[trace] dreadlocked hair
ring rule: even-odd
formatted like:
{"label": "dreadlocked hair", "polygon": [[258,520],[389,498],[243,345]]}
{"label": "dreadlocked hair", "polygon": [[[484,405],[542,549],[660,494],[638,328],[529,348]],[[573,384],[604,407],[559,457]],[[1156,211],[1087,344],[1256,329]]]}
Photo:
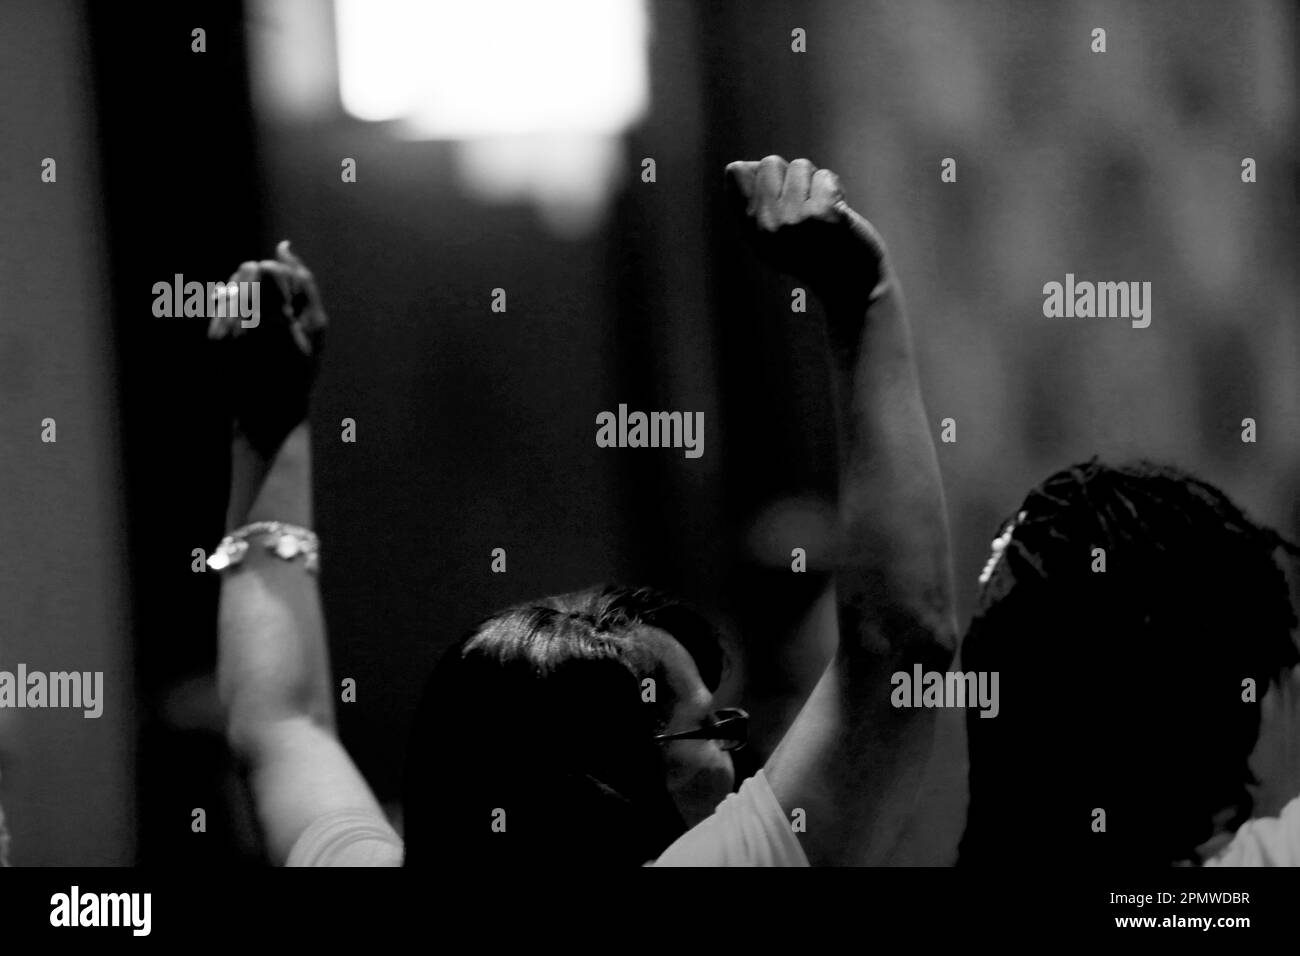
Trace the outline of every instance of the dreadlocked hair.
{"label": "dreadlocked hair", "polygon": [[[1176,468],[1144,461],[1112,467],[1095,459],[1059,471],[1029,493],[1014,517],[1002,522],[1002,550],[986,580],[962,653],[964,670],[1000,671],[1002,704],[996,720],[969,714],[971,802],[961,861],[975,862],[1008,855],[1007,829],[1033,822],[1036,853],[1046,830],[1077,861],[1102,863],[1171,863],[1198,860],[1197,846],[1248,819],[1253,807],[1248,759],[1259,735],[1260,701],[1269,685],[1300,659],[1293,636],[1297,621],[1277,551],[1300,554],[1300,548],[1250,519],[1221,490]],[[1007,798],[1014,780],[1028,805]]]}

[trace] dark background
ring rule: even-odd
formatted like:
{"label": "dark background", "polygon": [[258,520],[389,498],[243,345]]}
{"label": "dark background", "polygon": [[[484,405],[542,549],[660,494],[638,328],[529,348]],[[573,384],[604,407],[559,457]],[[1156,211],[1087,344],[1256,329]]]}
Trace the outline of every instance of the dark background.
{"label": "dark background", "polygon": [[[333,322],[314,408],[316,523],[324,548],[322,583],[336,679],[356,678],[358,702],[338,706],[342,738],[383,801],[395,799],[408,720],[428,667],[475,620],[512,602],[608,580],[664,586],[700,603],[733,639],[734,664],[723,693],[756,715],[754,761],[765,756],[815,680],[833,641],[823,561],[835,468],[818,314],[791,315],[788,280],[766,274],[736,242],[722,203],[722,168],[731,159],[806,156],[841,173],[851,199],[886,235],[908,295],[930,420],[957,419],[957,443],[940,445],[963,620],[998,520],[1050,471],[1093,454],[1168,459],[1220,484],[1258,518],[1300,535],[1300,326],[1296,313],[1295,21],[1289,4],[773,3],[650,3],[650,110],[622,139],[624,171],[601,221],[585,236],[558,235],[528,202],[488,203],[463,186],[456,142],[406,140],[333,104],[293,119],[266,106],[258,58],[302,51],[332,69],[329,4],[6,4],[0,18],[3,95],[0,346],[5,538],[20,545],[4,560],[0,667],[107,669],[110,708],[98,723],[54,712],[0,713],[0,799],[10,811],[15,863],[221,863],[258,860],[246,799],[225,757],[212,680],[216,579],[191,572],[192,548],[212,549],[222,532],[227,467],[222,392],[199,322],[152,317],[154,281],[220,279],[287,236],[316,273]],[[948,863],[964,819],[961,715],[946,714],[921,809],[894,861]],[[1065,276],[1153,282],[1154,321],[1141,331],[1122,320],[1045,320],[1041,286]],[[596,448],[595,414],[618,407],[704,411],[706,454]],[[1265,813],[1300,788],[1293,731],[1261,746]],[[38,443],[43,416],[59,419],[58,445]],[[58,185],[39,182],[41,157],[59,158]],[[793,546],[808,549],[810,574],[789,573]],[[508,574],[489,573],[492,548],[508,550]],[[1092,27],[1107,28],[1108,53],[1089,52]],[[340,158],[357,159],[358,182],[340,182]],[[1240,182],[1242,157],[1257,159],[1259,182]],[[958,159],[958,182],[940,182],[941,159]],[[808,53],[790,52],[792,28],[808,31]],[[190,832],[193,808],[208,810],[208,833]],[[657,183],[640,182],[641,158],[657,160]],[[1239,441],[1245,416],[1258,421],[1258,443]],[[508,312],[489,310],[494,287],[508,290]],[[207,30],[207,53],[190,52],[193,27]],[[342,418],[357,421],[357,443],[340,442]]]}

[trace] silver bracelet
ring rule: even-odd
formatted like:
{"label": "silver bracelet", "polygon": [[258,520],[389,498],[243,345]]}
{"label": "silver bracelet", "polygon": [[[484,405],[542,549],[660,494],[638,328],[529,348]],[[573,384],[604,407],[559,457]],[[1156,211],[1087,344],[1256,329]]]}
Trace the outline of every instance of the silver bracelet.
{"label": "silver bracelet", "polygon": [[221,571],[239,564],[246,556],[249,546],[249,538],[263,535],[265,549],[284,560],[290,561],[302,554],[305,559],[304,567],[308,572],[317,573],[319,566],[319,539],[312,531],[298,526],[276,521],[259,521],[242,526],[223,538],[206,562],[210,570]]}

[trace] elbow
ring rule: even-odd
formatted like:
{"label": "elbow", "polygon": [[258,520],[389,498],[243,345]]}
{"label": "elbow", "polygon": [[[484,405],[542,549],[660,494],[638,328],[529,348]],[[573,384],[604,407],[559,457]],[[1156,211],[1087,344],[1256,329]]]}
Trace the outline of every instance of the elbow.
{"label": "elbow", "polygon": [[260,705],[247,694],[237,694],[230,697],[222,696],[225,707],[225,738],[228,748],[239,761],[246,765],[254,765],[276,719],[276,710]]}
{"label": "elbow", "polygon": [[262,752],[266,726],[246,719],[228,716],[225,726],[225,736],[227,747],[239,763],[245,766],[256,766],[258,754]]}
{"label": "elbow", "polygon": [[333,732],[331,714],[324,708],[311,706],[305,695],[289,696],[259,692],[258,687],[248,687],[236,693],[221,696],[225,707],[225,738],[227,745],[236,758],[246,765],[256,765],[276,731],[287,722],[308,722]]}
{"label": "elbow", "polygon": [[924,671],[947,671],[955,656],[958,644],[955,622],[950,614],[911,611],[894,617],[893,632],[887,646],[891,661],[901,669],[908,669],[919,664]]}

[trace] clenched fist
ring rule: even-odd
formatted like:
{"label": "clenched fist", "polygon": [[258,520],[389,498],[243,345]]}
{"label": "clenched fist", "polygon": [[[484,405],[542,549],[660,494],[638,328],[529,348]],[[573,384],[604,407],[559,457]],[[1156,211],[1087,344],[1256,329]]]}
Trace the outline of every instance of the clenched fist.
{"label": "clenched fist", "polygon": [[807,283],[813,292],[828,305],[864,306],[882,289],[888,273],[884,244],[872,225],[846,205],[838,176],[829,169],[819,169],[807,159],[786,160],[774,154],[759,161],[736,161],[726,167],[728,185],[737,214],[743,216],[760,255],[775,268]]}
{"label": "clenched fist", "polygon": [[290,431],[306,417],[310,391],[316,375],[327,318],[312,273],[292,251],[287,240],[277,245],[277,259],[243,262],[229,280],[231,284],[217,294],[231,294],[241,282],[258,282],[260,309],[252,324],[245,328],[236,308],[214,309],[208,331],[209,338],[222,340],[224,384],[233,396],[233,414],[238,431],[264,456],[272,455]]}

